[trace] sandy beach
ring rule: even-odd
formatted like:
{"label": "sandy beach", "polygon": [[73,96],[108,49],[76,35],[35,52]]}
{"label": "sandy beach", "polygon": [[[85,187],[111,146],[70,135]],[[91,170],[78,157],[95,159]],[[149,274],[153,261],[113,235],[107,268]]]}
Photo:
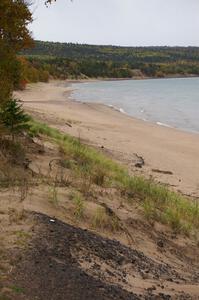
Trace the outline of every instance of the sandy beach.
{"label": "sandy beach", "polygon": [[[83,103],[72,101],[70,97],[71,91],[70,85],[64,82],[53,81],[49,83],[41,83],[29,85],[25,91],[15,92],[16,96],[24,102],[25,109],[35,117],[72,135],[80,138],[93,146],[103,149],[115,158],[123,162],[134,172],[148,176],[152,176],[158,181],[168,184],[173,188],[180,191],[184,194],[199,197],[199,135],[184,132],[179,130],[163,127],[130,117],[104,105],[98,104]],[[140,169],[135,167],[135,163],[138,156],[144,159],[145,165]],[[67,125],[70,123],[71,127]]]}

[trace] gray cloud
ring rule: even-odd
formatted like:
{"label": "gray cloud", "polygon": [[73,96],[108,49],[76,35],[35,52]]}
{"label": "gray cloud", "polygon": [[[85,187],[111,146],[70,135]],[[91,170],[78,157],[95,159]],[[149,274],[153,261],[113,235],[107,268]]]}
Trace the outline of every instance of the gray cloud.
{"label": "gray cloud", "polygon": [[42,40],[68,42],[73,42],[95,44],[107,44],[137,46],[142,45],[194,45],[199,46],[199,0],[102,0],[74,0],[72,3],[68,0],[59,0],[49,8],[45,7],[42,0],[37,0],[33,7],[34,13],[34,21],[30,28],[33,32],[34,38]]}

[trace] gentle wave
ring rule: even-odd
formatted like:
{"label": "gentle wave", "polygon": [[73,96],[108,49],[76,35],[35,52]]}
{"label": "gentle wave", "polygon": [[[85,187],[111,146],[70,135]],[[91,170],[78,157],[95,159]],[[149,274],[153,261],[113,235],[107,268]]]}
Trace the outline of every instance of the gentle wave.
{"label": "gentle wave", "polygon": [[167,124],[160,122],[156,122],[157,125],[166,127],[170,128],[174,128],[173,127]]}
{"label": "gentle wave", "polygon": [[199,133],[199,120],[198,116],[199,108],[199,92],[198,88],[199,84],[199,78],[185,78],[181,79],[165,79],[141,80],[137,81],[133,80],[123,81],[108,81],[89,82],[85,85],[80,83],[72,85],[76,89],[72,94],[73,99],[75,99],[81,102],[98,103],[106,105],[122,113],[128,114],[130,116],[162,126],[181,129],[190,132]]}
{"label": "gentle wave", "polygon": [[[124,114],[128,114],[125,112],[123,108],[119,108],[113,105],[107,105],[109,107]],[[106,104],[105,104],[106,105]]]}

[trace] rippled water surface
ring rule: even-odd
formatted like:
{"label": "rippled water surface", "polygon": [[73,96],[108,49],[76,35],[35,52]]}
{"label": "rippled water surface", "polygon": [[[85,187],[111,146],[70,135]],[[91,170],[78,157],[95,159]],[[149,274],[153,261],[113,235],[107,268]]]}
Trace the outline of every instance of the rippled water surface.
{"label": "rippled water surface", "polygon": [[181,79],[162,79],[140,80],[108,81],[104,81],[81,83],[73,84],[74,90],[72,94],[72,98],[78,101],[100,103],[110,105],[131,116],[162,125],[174,127],[184,130],[199,133],[199,78],[183,78]]}

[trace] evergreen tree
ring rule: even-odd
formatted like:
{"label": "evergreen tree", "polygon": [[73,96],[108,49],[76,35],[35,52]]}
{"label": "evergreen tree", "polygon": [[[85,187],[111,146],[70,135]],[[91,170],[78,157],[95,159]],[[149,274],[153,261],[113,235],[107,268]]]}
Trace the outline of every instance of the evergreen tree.
{"label": "evergreen tree", "polygon": [[30,119],[28,115],[24,113],[22,106],[22,105],[19,100],[10,98],[12,99],[8,100],[0,113],[0,120],[1,118],[3,124],[8,131],[12,136],[12,140],[14,140],[15,135],[29,128],[28,122]]}

